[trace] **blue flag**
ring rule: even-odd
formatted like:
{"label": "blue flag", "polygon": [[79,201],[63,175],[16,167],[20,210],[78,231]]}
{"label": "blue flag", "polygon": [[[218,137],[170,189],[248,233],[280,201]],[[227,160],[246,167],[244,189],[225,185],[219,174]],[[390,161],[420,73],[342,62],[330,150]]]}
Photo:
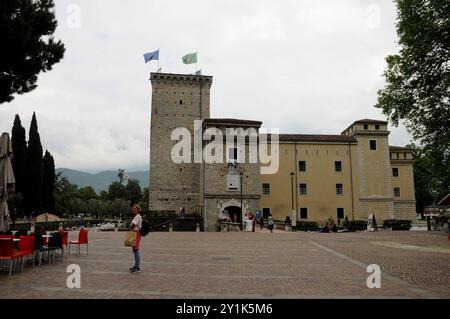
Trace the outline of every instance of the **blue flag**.
{"label": "blue flag", "polygon": [[152,60],[159,60],[159,49],[153,52],[145,53],[144,55],[145,63],[146,63]]}

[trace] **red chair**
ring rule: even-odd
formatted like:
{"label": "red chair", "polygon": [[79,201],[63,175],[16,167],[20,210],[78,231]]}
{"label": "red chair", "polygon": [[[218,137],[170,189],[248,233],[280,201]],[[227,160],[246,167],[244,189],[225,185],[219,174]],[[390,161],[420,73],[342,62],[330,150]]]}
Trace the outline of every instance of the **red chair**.
{"label": "red chair", "polygon": [[[14,243],[13,239],[5,238],[7,239],[1,239],[0,242],[0,260],[5,261],[10,261],[9,274],[11,277],[13,261],[23,257],[24,254],[22,253],[17,252],[14,247]],[[22,270],[23,272],[23,267]]]}
{"label": "red chair", "polygon": [[86,245],[87,251],[87,255],[88,253],[88,230],[83,228],[81,228],[79,232],[78,241],[69,241],[69,255],[70,253],[70,249],[71,245],[78,245],[78,253],[80,256],[80,246],[82,245]]}
{"label": "red chair", "polygon": [[64,247],[68,248],[67,247],[69,246],[68,235],[68,231],[60,230],[59,231],[60,235],[61,234],[62,241],[63,253],[64,255]]}
{"label": "red chair", "polygon": [[34,246],[35,236],[24,236],[22,235],[19,242],[18,253],[22,255],[22,273],[23,271],[24,258],[25,256],[29,258],[31,256],[33,260],[33,269],[34,267]]}
{"label": "red chair", "polygon": [[16,237],[13,235],[0,235],[0,239],[13,239]]}

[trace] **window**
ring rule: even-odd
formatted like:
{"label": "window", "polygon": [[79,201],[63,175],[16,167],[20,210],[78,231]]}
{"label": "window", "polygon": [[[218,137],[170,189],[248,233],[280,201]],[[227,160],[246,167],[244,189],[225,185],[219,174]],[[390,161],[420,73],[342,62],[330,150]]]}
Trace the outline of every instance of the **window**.
{"label": "window", "polygon": [[262,185],[263,195],[270,195],[270,184],[268,183],[263,183]]}
{"label": "window", "polygon": [[337,208],[337,218],[340,219],[344,219],[344,208]]}
{"label": "window", "polygon": [[364,124],[364,130],[368,130],[368,125],[366,124]]}
{"label": "window", "polygon": [[392,172],[394,177],[398,177],[399,175],[399,169],[397,168],[392,168]]}
{"label": "window", "polygon": [[378,124],[376,124],[375,127],[376,130],[380,130],[378,129],[380,128]]}
{"label": "window", "polygon": [[370,140],[370,150],[376,150],[376,140]]}
{"label": "window", "polygon": [[299,171],[306,171],[306,161],[299,161]]}
{"label": "window", "polygon": [[300,208],[300,219],[307,219],[308,217],[307,212],[307,208]]}
{"label": "window", "polygon": [[268,215],[271,215],[271,209],[269,208],[264,208],[262,209],[263,211],[263,218],[266,219],[270,216]]}
{"label": "window", "polygon": [[336,184],[336,194],[338,195],[342,195],[343,193],[343,184]]}
{"label": "window", "polygon": [[403,153],[404,157],[404,159],[407,159],[407,154],[405,153]]}
{"label": "window", "polygon": [[337,172],[341,172],[342,170],[342,162],[340,161],[335,161],[335,171]]}
{"label": "window", "polygon": [[400,197],[400,188],[396,187],[395,189],[394,187],[394,197]]}
{"label": "window", "polygon": [[299,191],[300,195],[307,195],[307,185],[305,184],[299,184]]}
{"label": "window", "polygon": [[399,158],[399,153],[396,153],[396,156],[398,160]]}
{"label": "window", "polygon": [[182,105],[183,103],[183,101],[181,100],[179,100],[179,104]]}

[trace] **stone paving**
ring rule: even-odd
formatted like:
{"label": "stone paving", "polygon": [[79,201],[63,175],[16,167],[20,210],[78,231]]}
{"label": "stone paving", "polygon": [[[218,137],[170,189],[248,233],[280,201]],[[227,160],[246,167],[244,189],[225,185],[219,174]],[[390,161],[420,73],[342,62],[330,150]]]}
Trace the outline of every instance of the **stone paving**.
{"label": "stone paving", "polygon": [[[9,293],[1,297],[13,298],[250,298],[450,298],[450,242],[445,233],[425,232],[394,232],[390,231],[329,234],[275,231],[272,235],[266,229],[255,233],[242,232],[204,233],[152,233],[143,239],[141,250],[142,272],[138,274],[130,274],[127,269],[133,265],[131,249],[122,245],[124,232],[90,232],[89,255],[83,248],[80,256],[74,253],[64,259],[60,257],[54,264],[43,264],[40,268],[27,265],[23,273],[14,273],[10,278],[6,272],[0,273],[0,289]],[[377,264],[382,268],[381,288],[369,289],[366,284],[367,276],[366,267],[370,264]],[[67,273],[66,268],[70,263],[81,266],[81,289],[69,289],[66,285]],[[71,232],[70,239],[75,239],[77,233]]]}

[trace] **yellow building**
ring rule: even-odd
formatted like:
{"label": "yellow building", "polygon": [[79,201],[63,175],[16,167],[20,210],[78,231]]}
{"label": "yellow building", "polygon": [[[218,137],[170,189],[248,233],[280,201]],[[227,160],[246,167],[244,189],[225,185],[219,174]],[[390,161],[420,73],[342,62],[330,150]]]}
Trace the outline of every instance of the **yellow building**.
{"label": "yellow building", "polygon": [[266,217],[270,212],[275,219],[283,220],[289,215],[293,221],[316,221],[320,223],[327,221],[330,217],[336,221],[346,217],[350,220],[368,219],[369,214],[374,214],[378,222],[388,219],[415,219],[415,202],[412,151],[406,147],[389,147],[387,122],[366,119],[355,122],[339,135],[280,134],[279,169],[276,174],[260,176],[261,188],[260,205]]}

